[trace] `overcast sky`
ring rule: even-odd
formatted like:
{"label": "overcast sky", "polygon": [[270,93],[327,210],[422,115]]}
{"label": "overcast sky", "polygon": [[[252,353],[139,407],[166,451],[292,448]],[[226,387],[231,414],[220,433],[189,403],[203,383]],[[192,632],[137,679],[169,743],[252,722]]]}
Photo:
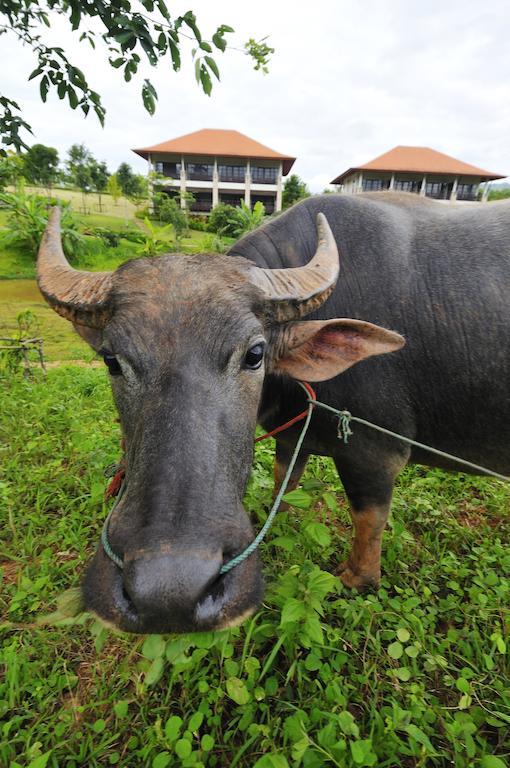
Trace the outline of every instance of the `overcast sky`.
{"label": "overcast sky", "polygon": [[[399,144],[428,146],[493,172],[510,174],[510,57],[508,50],[510,15],[508,0],[425,0],[318,0],[314,3],[262,0],[252,3],[227,0],[195,0],[184,3],[167,1],[174,14],[193,8],[205,38],[222,22],[235,27],[232,44],[240,47],[247,38],[268,36],[275,51],[267,76],[253,70],[249,59],[234,49],[216,57],[223,77],[209,98],[198,89],[188,60],[177,75],[168,66],[146,67],[136,81],[126,85],[120,72],[108,66],[106,55],[82,42],[57,19],[46,37],[50,43],[62,45],[85,72],[91,86],[102,94],[107,116],[104,130],[92,113],[86,120],[79,111],[73,112],[53,95],[42,105],[37,82],[27,83],[27,76],[35,66],[33,55],[7,35],[0,36],[0,93],[19,101],[35,131],[34,141],[55,146],[63,156],[73,142],[84,142],[99,160],[105,160],[112,171],[124,160],[143,173],[146,163],[130,151],[203,128],[236,129],[278,151],[298,157],[294,169],[317,193],[346,168],[365,162]],[[141,81],[149,75],[159,92],[158,109],[152,118],[144,109],[140,99]]]}

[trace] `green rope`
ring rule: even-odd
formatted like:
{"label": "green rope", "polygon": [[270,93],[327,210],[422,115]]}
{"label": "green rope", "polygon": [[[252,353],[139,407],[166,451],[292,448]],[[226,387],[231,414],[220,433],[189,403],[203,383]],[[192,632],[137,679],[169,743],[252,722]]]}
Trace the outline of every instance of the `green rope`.
{"label": "green rope", "polygon": [[265,523],[253,541],[239,554],[223,565],[219,572],[222,575],[228,572],[248,558],[258,547],[264,538],[272,524],[281,502],[282,498],[285,493],[296,461],[307,431],[310,423],[313,411],[313,403],[308,397],[309,401],[308,411],[305,422],[298,439],[284,478]]}
{"label": "green rope", "polygon": [[122,483],[115,501],[104,523],[101,535],[101,544],[107,556],[122,570],[124,566],[122,558],[117,555],[110,546],[109,539],[109,526],[110,520],[123,495],[125,487],[125,479]]}
{"label": "green rope", "polygon": [[[356,422],[406,443],[468,467],[506,482],[510,482],[510,478],[489,469],[396,433],[359,417],[353,416],[347,410],[339,410],[311,398],[306,389],[301,383],[297,382],[306,391],[308,403],[308,410],[304,424],[298,439],[284,478],[265,523],[253,541],[239,554],[223,565],[219,572],[222,576],[244,561],[257,549],[265,537],[272,524],[288,485],[296,461],[310,423],[314,407],[321,408],[335,414],[338,418],[337,436],[346,443],[353,432],[350,426],[351,421]],[[125,485],[125,480],[121,487],[115,503],[105,521],[101,536],[101,543],[106,554],[119,568],[123,569],[123,561],[111,548],[108,538],[109,523],[112,515],[120,500],[124,491]]]}

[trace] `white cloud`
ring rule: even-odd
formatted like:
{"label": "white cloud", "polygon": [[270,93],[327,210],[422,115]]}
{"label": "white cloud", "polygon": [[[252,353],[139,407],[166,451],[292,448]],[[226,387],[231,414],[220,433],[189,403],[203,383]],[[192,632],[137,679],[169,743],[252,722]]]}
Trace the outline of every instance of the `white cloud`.
{"label": "white cloud", "polygon": [[[46,106],[40,103],[37,84],[26,82],[34,63],[28,50],[6,35],[0,37],[1,62],[13,62],[13,67],[2,66],[0,91],[21,102],[36,134],[34,139],[57,147],[62,155],[72,142],[82,141],[114,170],[124,159],[143,172],[145,163],[130,151],[133,147],[148,145],[205,127],[233,128],[298,159],[293,169],[317,192],[347,167],[365,162],[398,144],[427,145],[489,170],[510,173],[510,58],[506,54],[510,20],[506,0],[449,0],[432,0],[420,4],[397,0],[320,0],[315,5],[261,0],[255,4],[194,0],[192,5],[204,30],[209,32],[219,23],[230,23],[236,30],[236,42],[269,34],[276,51],[267,76],[253,71],[247,58],[234,50],[218,58],[223,78],[209,99],[198,90],[189,61],[176,76],[168,66],[146,67],[134,83],[125,84],[120,73],[107,65],[105,56],[83,44],[57,19],[50,33],[87,73],[91,86],[101,92],[108,112],[104,131],[92,115],[85,119],[52,96]],[[144,111],[140,98],[141,80],[150,75],[159,93],[158,109],[153,119]],[[190,5],[174,4],[174,13],[185,11]]]}

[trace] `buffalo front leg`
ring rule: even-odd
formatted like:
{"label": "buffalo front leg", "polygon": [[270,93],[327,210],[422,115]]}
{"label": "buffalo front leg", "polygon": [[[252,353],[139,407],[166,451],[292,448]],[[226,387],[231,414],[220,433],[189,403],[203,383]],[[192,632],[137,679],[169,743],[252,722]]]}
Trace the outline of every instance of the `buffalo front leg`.
{"label": "buffalo front leg", "polygon": [[402,456],[388,462],[387,466],[369,473],[366,467],[358,473],[357,468],[343,466],[343,462],[335,462],[350,503],[354,534],[350,553],[346,561],[342,562],[337,571],[344,585],[361,591],[366,589],[379,587],[381,575],[381,556],[382,538],[389,514],[394,481],[398,473],[405,464],[407,457]]}
{"label": "buffalo front leg", "polygon": [[345,586],[362,591],[366,589],[379,587],[381,575],[381,559],[382,535],[389,515],[390,503],[381,505],[371,504],[362,509],[355,509],[351,506],[351,515],[354,531],[351,549],[348,559],[339,565],[338,572],[342,582]]}
{"label": "buffalo front leg", "polygon": [[[281,487],[290,463],[293,454],[294,446],[290,446],[280,441],[276,441],[276,453],[274,469],[274,479],[273,500],[275,499]],[[293,490],[297,487],[305,470],[309,455],[301,452],[297,458],[286,489],[286,492]],[[279,507],[284,511],[289,507],[283,501]]]}

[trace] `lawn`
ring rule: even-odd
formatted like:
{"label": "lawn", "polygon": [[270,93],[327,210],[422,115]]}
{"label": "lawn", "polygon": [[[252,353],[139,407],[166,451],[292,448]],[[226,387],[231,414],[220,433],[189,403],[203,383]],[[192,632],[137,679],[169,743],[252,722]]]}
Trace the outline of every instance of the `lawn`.
{"label": "lawn", "polygon": [[[181,637],[126,637],[108,630],[84,615],[59,626],[37,625],[37,618],[54,609],[58,593],[78,584],[85,563],[95,549],[105,515],[103,467],[119,458],[119,430],[104,370],[62,366],[27,381],[17,375],[2,378],[0,422],[0,496],[4,540],[1,546],[2,655],[6,673],[0,685],[0,765],[9,767],[84,766],[253,768],[391,766],[454,766],[458,768],[504,768],[510,752],[510,706],[508,642],[510,582],[509,519],[510,488],[495,480],[410,468],[403,473],[396,490],[391,523],[384,537],[384,580],[378,593],[362,596],[348,592],[332,574],[336,563],[346,554],[350,530],[345,497],[329,460],[315,459],[307,472],[297,506],[279,516],[261,552],[268,589],[262,609],[239,629]],[[273,449],[270,441],[258,444],[246,504],[257,528],[263,523],[271,492]]]}

